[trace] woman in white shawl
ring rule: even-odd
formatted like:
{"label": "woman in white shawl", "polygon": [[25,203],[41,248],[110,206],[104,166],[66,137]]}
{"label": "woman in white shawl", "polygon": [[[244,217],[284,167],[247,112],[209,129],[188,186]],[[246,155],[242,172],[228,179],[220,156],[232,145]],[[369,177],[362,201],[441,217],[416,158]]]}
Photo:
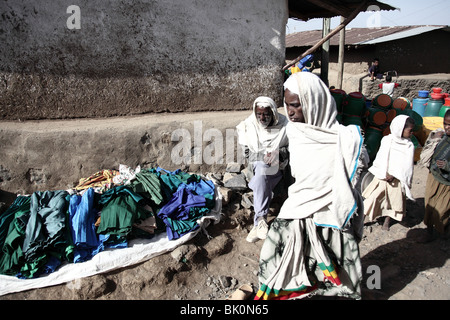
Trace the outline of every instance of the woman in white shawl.
{"label": "woman in white shawl", "polygon": [[288,121],[284,115],[278,113],[276,104],[272,98],[261,96],[254,101],[251,115],[243,121],[237,125],[238,140],[239,144],[248,149],[249,170],[252,176],[248,186],[253,190],[254,226],[247,237],[247,241],[254,242],[264,238],[265,240],[268,229],[266,218],[268,212],[273,190],[282,178],[282,171],[286,166],[288,161],[287,150],[288,140],[286,134],[286,125]]}
{"label": "woman in white shawl", "polygon": [[403,218],[405,210],[405,200],[404,193],[410,200],[414,200],[410,191],[413,173],[414,163],[414,146],[410,139],[414,126],[414,120],[406,115],[398,115],[392,121],[390,127],[390,134],[382,138],[380,146],[373,164],[368,170],[375,176],[371,182],[363,192],[364,202],[364,211],[370,222],[381,216],[386,216],[382,229],[389,230],[390,217],[400,222]]}
{"label": "woman in white shawl", "polygon": [[361,171],[366,164],[367,153],[363,147],[363,140],[359,127],[353,125],[346,127],[339,124],[336,120],[337,111],[335,102],[327,87],[316,75],[304,72],[291,75],[284,84],[285,94],[285,109],[290,121],[286,128],[289,141],[291,172],[296,181],[289,187],[288,198],[284,203],[277,218],[273,221],[261,251],[259,276],[260,288],[255,299],[280,299],[301,298],[313,293],[324,295],[337,295],[359,299],[362,276],[358,242],[361,238],[363,225],[362,197],[355,187]]}

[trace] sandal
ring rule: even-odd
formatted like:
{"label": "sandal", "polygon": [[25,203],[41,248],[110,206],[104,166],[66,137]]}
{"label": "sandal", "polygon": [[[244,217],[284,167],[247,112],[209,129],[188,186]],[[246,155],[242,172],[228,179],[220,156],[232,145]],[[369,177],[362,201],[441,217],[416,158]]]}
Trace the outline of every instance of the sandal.
{"label": "sandal", "polygon": [[228,298],[225,300],[245,300],[249,298],[253,293],[253,291],[252,287],[248,284],[245,284],[241,286]]}

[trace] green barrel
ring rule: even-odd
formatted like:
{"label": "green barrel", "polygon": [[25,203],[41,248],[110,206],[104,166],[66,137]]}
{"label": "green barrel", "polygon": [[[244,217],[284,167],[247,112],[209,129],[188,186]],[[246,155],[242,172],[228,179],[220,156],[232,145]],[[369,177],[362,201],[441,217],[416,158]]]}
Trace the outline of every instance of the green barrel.
{"label": "green barrel", "polygon": [[385,94],[380,94],[373,98],[372,103],[373,106],[376,107],[383,109],[387,109],[391,107],[392,103],[393,102],[391,97],[389,95]]}
{"label": "green barrel", "polygon": [[394,108],[390,108],[386,113],[386,122],[390,123],[397,115],[398,114],[397,110],[399,109]]}
{"label": "green barrel", "polygon": [[364,96],[359,92],[352,92],[347,95],[347,103],[343,105],[343,113],[347,115],[356,116],[361,116],[364,114],[366,105]]}
{"label": "green barrel", "polygon": [[433,99],[429,99],[425,107],[425,110],[423,116],[426,117],[435,117],[439,116],[439,113],[444,101],[442,100]]}
{"label": "green barrel", "polygon": [[363,121],[361,117],[351,115],[343,114],[342,119],[342,124],[346,126],[351,125],[356,125],[361,127],[362,129],[363,125]]}
{"label": "green barrel", "polygon": [[338,89],[331,89],[330,92],[333,97],[335,100],[338,113],[341,113],[343,109],[343,105],[345,101],[346,97],[346,93],[344,90]]}
{"label": "green barrel", "polygon": [[387,118],[386,114],[383,110],[376,108],[369,107],[371,108],[367,108],[367,119],[369,123],[375,125],[380,126],[384,124],[386,122]]}
{"label": "green barrel", "polygon": [[417,137],[416,137],[413,135],[412,134],[410,139],[412,143],[413,142],[414,147],[415,149],[419,147],[420,145],[419,141],[418,141]]}
{"label": "green barrel", "polygon": [[447,111],[448,110],[450,109],[450,106],[443,105],[440,110],[439,114],[439,118],[440,117],[444,118],[445,114]]}
{"label": "green barrel", "polygon": [[376,127],[370,126],[368,126],[365,131],[364,142],[371,161],[373,161],[375,158],[380,146],[382,137],[383,137],[383,133],[382,129]]}
{"label": "green barrel", "polygon": [[423,120],[422,116],[413,110],[411,109],[407,109],[406,111],[406,115],[410,116],[415,122],[415,126],[413,130],[415,132],[420,131],[423,125]]}
{"label": "green barrel", "polygon": [[411,109],[411,103],[408,99],[403,97],[400,97],[394,100],[393,99],[392,106],[394,108],[403,110],[407,109]]}

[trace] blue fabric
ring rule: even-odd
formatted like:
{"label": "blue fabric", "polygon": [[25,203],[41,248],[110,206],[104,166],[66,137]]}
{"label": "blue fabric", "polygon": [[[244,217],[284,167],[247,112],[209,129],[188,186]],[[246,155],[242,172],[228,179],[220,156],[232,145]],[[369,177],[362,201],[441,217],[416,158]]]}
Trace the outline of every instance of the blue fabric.
{"label": "blue fabric", "polygon": [[93,256],[94,256],[98,253],[104,251],[105,249],[112,248],[120,249],[121,248],[126,248],[128,247],[128,243],[126,239],[126,238],[114,235],[106,234],[99,234],[99,244],[97,248],[93,250],[92,255]]}
{"label": "blue fabric", "polygon": [[[193,219],[197,219],[199,217],[193,217],[190,213],[191,208],[200,207],[205,207],[206,201],[204,196],[197,195],[192,192],[185,187],[179,187],[171,199],[167,204],[162,207],[158,213],[158,217],[162,219],[166,225],[166,231],[168,235],[169,240],[177,239],[180,235],[176,229],[171,228],[175,226],[170,220],[184,220],[186,224],[189,219],[192,226],[191,230],[196,227],[195,220],[193,224]],[[182,232],[183,234],[187,232]]]}
{"label": "blue fabric", "polygon": [[172,172],[158,167],[155,171],[159,172],[163,171],[167,174],[161,174],[160,177],[165,187],[172,195],[169,200],[158,212],[158,217],[163,220],[166,226],[166,230],[169,240],[176,239],[187,233],[197,229],[199,227],[197,220],[210,211],[214,206],[214,199],[215,187],[213,181],[205,181],[198,175],[185,173],[179,169]]}
{"label": "blue fabric", "polygon": [[56,257],[52,256],[50,256],[46,264],[43,269],[42,273],[45,274],[49,274],[53,272],[62,264],[61,260]]}
{"label": "blue fabric", "polygon": [[93,188],[89,188],[82,196],[78,195],[72,195],[70,199],[69,209],[70,217],[70,225],[73,242],[75,246],[74,257],[74,263],[81,262],[91,259],[94,251],[100,244],[95,228],[95,223],[98,212],[94,207],[94,198],[95,194]]}
{"label": "blue fabric", "polygon": [[214,183],[210,180],[207,181],[201,180],[197,182],[192,182],[186,185],[187,189],[192,191],[198,195],[204,196],[208,196],[208,198],[214,195],[215,189]]}

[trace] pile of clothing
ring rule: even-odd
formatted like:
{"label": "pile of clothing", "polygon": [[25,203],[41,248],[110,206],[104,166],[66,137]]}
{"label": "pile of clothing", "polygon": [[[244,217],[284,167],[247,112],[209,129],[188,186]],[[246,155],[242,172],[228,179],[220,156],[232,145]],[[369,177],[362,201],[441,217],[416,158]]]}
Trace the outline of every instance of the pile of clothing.
{"label": "pile of clothing", "polygon": [[0,274],[15,276],[24,279],[34,278],[55,271],[63,262],[76,263],[86,261],[108,248],[126,248],[131,239],[151,238],[156,234],[166,233],[169,240],[175,240],[199,228],[198,220],[211,211],[215,205],[215,186],[212,181],[204,179],[199,175],[191,174],[178,170],[172,172],[160,168],[134,169],[121,164],[118,170],[103,170],[80,180],[77,186],[70,190],[38,191],[29,196],[19,195],[8,209],[0,215]]}

